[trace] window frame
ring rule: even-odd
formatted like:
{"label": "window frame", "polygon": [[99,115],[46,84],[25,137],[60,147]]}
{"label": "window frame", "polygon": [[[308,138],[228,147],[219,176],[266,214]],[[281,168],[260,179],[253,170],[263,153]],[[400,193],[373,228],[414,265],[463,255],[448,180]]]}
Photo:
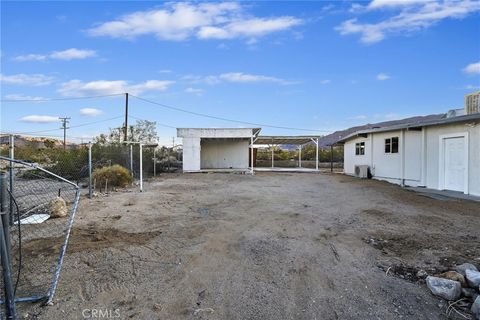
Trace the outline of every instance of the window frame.
{"label": "window frame", "polygon": [[355,145],[355,156],[361,156],[365,155],[365,141],[360,141],[362,142],[356,142]]}
{"label": "window frame", "polygon": [[399,152],[399,137],[397,136],[392,136],[394,137],[385,138],[384,141],[384,153],[387,154],[398,154]]}

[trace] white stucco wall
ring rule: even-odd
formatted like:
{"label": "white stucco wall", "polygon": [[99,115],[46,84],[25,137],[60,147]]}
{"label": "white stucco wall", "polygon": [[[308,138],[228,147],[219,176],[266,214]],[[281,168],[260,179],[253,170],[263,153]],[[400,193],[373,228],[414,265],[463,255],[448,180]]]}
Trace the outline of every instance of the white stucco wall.
{"label": "white stucco wall", "polygon": [[200,170],[201,165],[200,160],[200,152],[201,148],[200,143],[200,138],[196,137],[183,137],[183,171],[195,171]]}
{"label": "white stucco wall", "polygon": [[245,169],[249,168],[249,147],[252,136],[258,133],[260,129],[246,128],[177,128],[177,136],[183,139],[183,170],[186,172],[198,171],[204,169]]}
{"label": "white stucco wall", "polygon": [[219,139],[201,139],[201,169],[247,169],[249,166],[249,140]]}

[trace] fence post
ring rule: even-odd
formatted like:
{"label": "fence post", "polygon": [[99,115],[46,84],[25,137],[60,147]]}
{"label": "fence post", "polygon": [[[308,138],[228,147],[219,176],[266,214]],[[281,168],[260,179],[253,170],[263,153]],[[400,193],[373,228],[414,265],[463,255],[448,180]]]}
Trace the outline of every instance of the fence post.
{"label": "fence post", "polygon": [[134,145],[130,144],[129,153],[130,151],[129,157],[130,155],[130,172],[133,178],[134,175],[133,170],[133,146]]}
{"label": "fence post", "polygon": [[[9,157],[11,160],[9,164],[9,184],[11,197],[13,197],[14,191],[14,161],[13,163],[14,157],[14,135],[10,135],[9,138]],[[13,225],[13,203],[12,199],[10,199],[9,204],[9,209],[10,221],[10,225]]]}
{"label": "fence post", "polygon": [[11,275],[10,254],[8,245],[9,243],[9,215],[5,211],[5,207],[7,188],[7,180],[6,174],[2,172],[0,175],[0,217],[1,215],[0,224],[0,252],[4,286],[5,306],[6,315],[7,319],[16,319],[15,298]]}
{"label": "fence post", "polygon": [[140,166],[139,170],[140,180],[140,192],[143,192],[143,150],[143,144],[141,143],[139,144],[139,148],[140,156],[139,154],[140,160]]}
{"label": "fence post", "polygon": [[88,184],[89,188],[89,198],[92,199],[92,144],[93,143],[89,142],[88,147],[88,162],[89,178],[89,182]]}

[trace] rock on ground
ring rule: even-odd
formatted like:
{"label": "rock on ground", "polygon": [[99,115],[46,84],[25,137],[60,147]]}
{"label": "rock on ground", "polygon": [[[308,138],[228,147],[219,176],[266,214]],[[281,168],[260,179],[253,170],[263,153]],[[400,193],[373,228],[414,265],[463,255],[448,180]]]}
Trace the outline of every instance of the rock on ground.
{"label": "rock on ground", "polygon": [[478,289],[480,285],[480,272],[472,270],[467,269],[466,272],[466,277],[469,285],[473,288]]}
{"label": "rock on ground", "polygon": [[50,202],[50,207],[51,217],[54,218],[66,217],[68,215],[68,211],[65,200],[60,197],[56,197],[55,199]]}
{"label": "rock on ground", "polygon": [[462,287],[465,288],[469,287],[468,286],[464,276],[459,273],[455,271],[446,271],[448,272],[441,273],[438,277],[451,280],[460,282]]}
{"label": "rock on ground", "polygon": [[456,300],[460,297],[461,293],[461,286],[460,282],[431,276],[427,276],[426,281],[427,285],[433,294],[447,300],[451,301]]}
{"label": "rock on ground", "polygon": [[461,274],[461,275],[466,276],[466,270],[469,270],[478,271],[478,270],[475,265],[468,263],[464,263],[455,267],[455,271],[456,271]]}

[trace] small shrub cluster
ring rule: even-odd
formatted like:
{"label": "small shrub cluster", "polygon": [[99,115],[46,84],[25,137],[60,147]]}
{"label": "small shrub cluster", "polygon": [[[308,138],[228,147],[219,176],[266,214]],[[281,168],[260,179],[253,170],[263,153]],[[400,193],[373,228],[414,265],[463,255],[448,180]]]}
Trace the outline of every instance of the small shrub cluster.
{"label": "small shrub cluster", "polygon": [[101,188],[105,186],[106,182],[107,182],[108,187],[125,187],[132,183],[133,179],[128,169],[119,165],[115,165],[111,166],[105,167],[97,169],[93,172],[93,177],[97,186]]}

